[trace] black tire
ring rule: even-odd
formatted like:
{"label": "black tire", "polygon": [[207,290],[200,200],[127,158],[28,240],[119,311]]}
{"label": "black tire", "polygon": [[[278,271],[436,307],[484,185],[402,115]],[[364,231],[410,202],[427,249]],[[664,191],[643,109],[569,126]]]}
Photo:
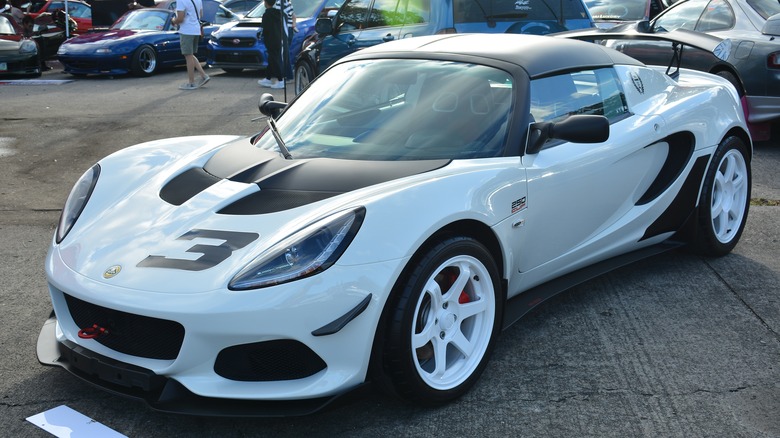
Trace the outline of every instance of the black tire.
{"label": "black tire", "polygon": [[244,69],[242,68],[222,68],[223,71],[227,74],[232,75],[236,75],[242,73]]}
{"label": "black tire", "polygon": [[379,333],[381,375],[374,378],[388,392],[405,400],[423,404],[435,404],[447,402],[461,396],[473,386],[486,366],[500,330],[505,295],[501,291],[498,269],[489,251],[476,240],[466,237],[452,237],[444,240],[425,252],[407,275],[396,284],[383,319],[385,325]]}
{"label": "black tire", "polygon": [[728,71],[720,71],[715,74],[727,80],[735,87],[737,91],[739,96],[741,97],[745,94],[740,81],[734,74]]}
{"label": "black tire", "polygon": [[313,70],[309,64],[305,61],[301,61],[296,64],[294,74],[294,89],[295,95],[300,94],[309,84],[314,78]]}
{"label": "black tire", "polygon": [[149,76],[155,73],[158,67],[157,54],[151,46],[147,45],[143,45],[134,52],[131,62],[131,73],[136,76]]}
{"label": "black tire", "polygon": [[730,252],[737,244],[741,236],[748,216],[751,188],[750,158],[747,147],[743,140],[733,135],[723,140],[715,152],[706,173],[699,205],[699,228],[695,244],[696,252],[708,256],[722,256]]}

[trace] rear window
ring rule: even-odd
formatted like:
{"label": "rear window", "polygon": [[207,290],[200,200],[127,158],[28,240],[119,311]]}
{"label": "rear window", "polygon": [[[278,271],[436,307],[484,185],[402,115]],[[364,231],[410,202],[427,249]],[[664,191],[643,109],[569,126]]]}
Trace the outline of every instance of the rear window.
{"label": "rear window", "polygon": [[564,19],[582,19],[588,16],[583,3],[579,0],[454,0],[455,23],[462,23],[486,21],[491,19],[497,21],[538,20],[559,20],[561,16]]}
{"label": "rear window", "polygon": [[767,19],[773,15],[780,13],[780,3],[776,0],[748,0],[747,3],[758,13],[765,19]]}

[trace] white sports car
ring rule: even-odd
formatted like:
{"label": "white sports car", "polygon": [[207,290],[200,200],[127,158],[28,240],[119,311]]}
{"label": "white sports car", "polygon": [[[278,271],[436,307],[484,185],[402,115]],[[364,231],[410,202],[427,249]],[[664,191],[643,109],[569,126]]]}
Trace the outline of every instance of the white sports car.
{"label": "white sports car", "polygon": [[473,386],[486,365],[500,331],[547,298],[589,278],[635,260],[681,246],[712,256],[726,255],[737,244],[746,221],[750,196],[752,147],[738,95],[728,81],[706,73],[683,70],[677,79],[603,46],[575,40],[522,35],[457,34],[399,40],[357,52],[329,68],[289,105],[263,97],[260,110],[268,116],[266,129],[254,136],[197,136],[159,140],[126,148],[100,161],[80,178],[67,200],[45,264],[54,311],[37,341],[40,362],[61,366],[80,377],[115,392],[140,398],[163,411],[229,415],[293,415],[311,413],[370,382],[408,401],[426,404],[451,401]]}

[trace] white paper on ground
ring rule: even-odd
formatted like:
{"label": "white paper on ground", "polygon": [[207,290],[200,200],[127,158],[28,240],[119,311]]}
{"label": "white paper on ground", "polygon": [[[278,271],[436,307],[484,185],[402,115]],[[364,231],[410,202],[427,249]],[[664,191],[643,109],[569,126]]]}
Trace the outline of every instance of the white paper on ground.
{"label": "white paper on ground", "polygon": [[41,413],[28,417],[26,420],[54,435],[59,438],[91,438],[95,437],[106,438],[127,438],[127,437],[92,419],[64,405],[62,405]]}

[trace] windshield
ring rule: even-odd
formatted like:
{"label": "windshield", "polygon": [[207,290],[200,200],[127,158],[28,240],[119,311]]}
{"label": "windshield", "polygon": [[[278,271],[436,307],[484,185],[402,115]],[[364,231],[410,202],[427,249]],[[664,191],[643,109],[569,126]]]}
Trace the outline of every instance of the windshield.
{"label": "windshield", "polygon": [[[277,121],[279,133],[290,154],[297,159],[320,157],[361,160],[403,160],[481,158],[502,155],[511,112],[513,89],[511,76],[504,71],[485,66],[456,62],[393,59],[355,61],[337,65],[311,84]],[[270,132],[265,132],[257,143],[257,147],[278,152],[280,147]]]}
{"label": "windshield", "polygon": [[13,35],[16,33],[14,28],[9,20],[4,16],[0,16],[0,34],[7,35]]}
{"label": "windshield", "polygon": [[648,18],[648,0],[584,0],[594,20],[613,21],[636,21]]}
{"label": "windshield", "polygon": [[118,20],[111,28],[115,30],[163,30],[170,15],[168,11],[164,10],[142,9],[129,12]]}

